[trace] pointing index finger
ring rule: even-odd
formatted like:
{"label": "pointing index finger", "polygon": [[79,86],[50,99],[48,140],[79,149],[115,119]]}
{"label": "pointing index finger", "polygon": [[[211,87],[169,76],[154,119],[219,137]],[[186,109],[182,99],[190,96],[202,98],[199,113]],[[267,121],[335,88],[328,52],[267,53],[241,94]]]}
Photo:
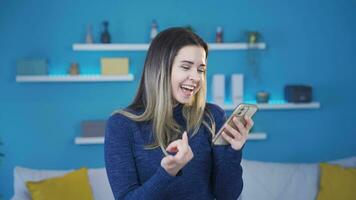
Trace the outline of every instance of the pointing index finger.
{"label": "pointing index finger", "polygon": [[187,144],[188,142],[188,138],[187,133],[185,130],[182,137],[182,141]]}

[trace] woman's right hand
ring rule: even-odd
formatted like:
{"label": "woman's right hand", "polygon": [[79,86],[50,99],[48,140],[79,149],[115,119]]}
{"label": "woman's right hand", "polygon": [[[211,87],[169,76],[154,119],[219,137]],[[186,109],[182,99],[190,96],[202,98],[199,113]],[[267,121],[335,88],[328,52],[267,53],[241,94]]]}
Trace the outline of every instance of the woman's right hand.
{"label": "woman's right hand", "polygon": [[171,153],[177,153],[174,155],[168,155],[164,157],[161,161],[161,166],[172,176],[176,176],[176,175],[193,157],[194,156],[192,151],[189,145],[188,140],[187,132],[184,132],[182,138],[174,141],[170,143],[166,149],[166,151],[170,152]]}

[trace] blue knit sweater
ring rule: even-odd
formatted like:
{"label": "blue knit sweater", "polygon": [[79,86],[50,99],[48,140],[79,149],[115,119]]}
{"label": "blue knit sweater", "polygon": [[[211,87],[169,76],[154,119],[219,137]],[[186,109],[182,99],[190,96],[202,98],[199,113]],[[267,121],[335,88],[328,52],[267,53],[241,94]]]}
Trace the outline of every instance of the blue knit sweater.
{"label": "blue knit sweater", "polygon": [[[232,149],[230,145],[218,146],[211,145],[212,138],[206,127],[202,125],[197,134],[189,138],[189,144],[194,155],[193,159],[182,169],[180,175],[175,177],[170,175],[161,167],[160,163],[164,155],[159,147],[151,150],[144,149],[144,146],[152,142],[152,124],[147,122],[135,122],[120,114],[114,114],[108,119],[105,138],[105,158],[107,174],[115,199],[150,199],[154,200],[163,199],[175,199],[179,200],[188,199],[202,199],[207,200],[212,199],[227,200],[232,199],[236,200],[240,194],[243,188],[241,161],[242,152]],[[225,112],[220,108],[213,104],[207,104],[206,108],[212,113],[216,124],[216,131],[220,128],[226,119]],[[174,119],[183,127],[185,127],[185,120],[182,114],[182,107],[181,105],[174,108]]]}

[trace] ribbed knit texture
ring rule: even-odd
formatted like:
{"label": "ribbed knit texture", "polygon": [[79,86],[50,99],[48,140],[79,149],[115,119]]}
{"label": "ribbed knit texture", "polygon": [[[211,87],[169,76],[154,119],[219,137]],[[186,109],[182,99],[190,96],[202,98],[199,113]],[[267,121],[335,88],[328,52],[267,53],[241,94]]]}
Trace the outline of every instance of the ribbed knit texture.
{"label": "ribbed knit texture", "polygon": [[[193,159],[181,170],[181,174],[175,177],[171,176],[161,167],[160,163],[164,155],[159,147],[151,150],[144,149],[144,146],[152,142],[152,124],[147,122],[135,122],[120,114],[114,114],[108,119],[105,138],[105,160],[108,177],[115,199],[149,199],[156,200],[163,199],[167,200],[199,199],[207,200],[211,199],[228,200],[232,199],[236,200],[240,194],[243,186],[242,175],[242,169],[240,164],[242,153],[231,148],[231,145],[215,146],[211,144],[212,138],[208,130],[202,125],[197,134],[192,137],[188,133],[189,139],[189,143],[194,155]],[[216,132],[221,127],[226,119],[225,112],[219,107],[213,104],[207,104],[207,108],[212,113],[216,123]],[[186,127],[185,120],[182,114],[182,105],[178,105],[174,110],[174,118],[182,127]]]}

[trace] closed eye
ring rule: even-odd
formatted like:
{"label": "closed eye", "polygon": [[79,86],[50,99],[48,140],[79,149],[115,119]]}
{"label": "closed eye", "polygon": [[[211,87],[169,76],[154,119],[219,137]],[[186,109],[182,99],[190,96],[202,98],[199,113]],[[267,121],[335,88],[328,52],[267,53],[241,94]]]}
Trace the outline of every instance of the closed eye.
{"label": "closed eye", "polygon": [[190,68],[190,67],[186,65],[182,65],[181,67],[185,70],[189,70]]}
{"label": "closed eye", "polygon": [[198,68],[198,71],[199,73],[203,73],[207,70],[204,68]]}

